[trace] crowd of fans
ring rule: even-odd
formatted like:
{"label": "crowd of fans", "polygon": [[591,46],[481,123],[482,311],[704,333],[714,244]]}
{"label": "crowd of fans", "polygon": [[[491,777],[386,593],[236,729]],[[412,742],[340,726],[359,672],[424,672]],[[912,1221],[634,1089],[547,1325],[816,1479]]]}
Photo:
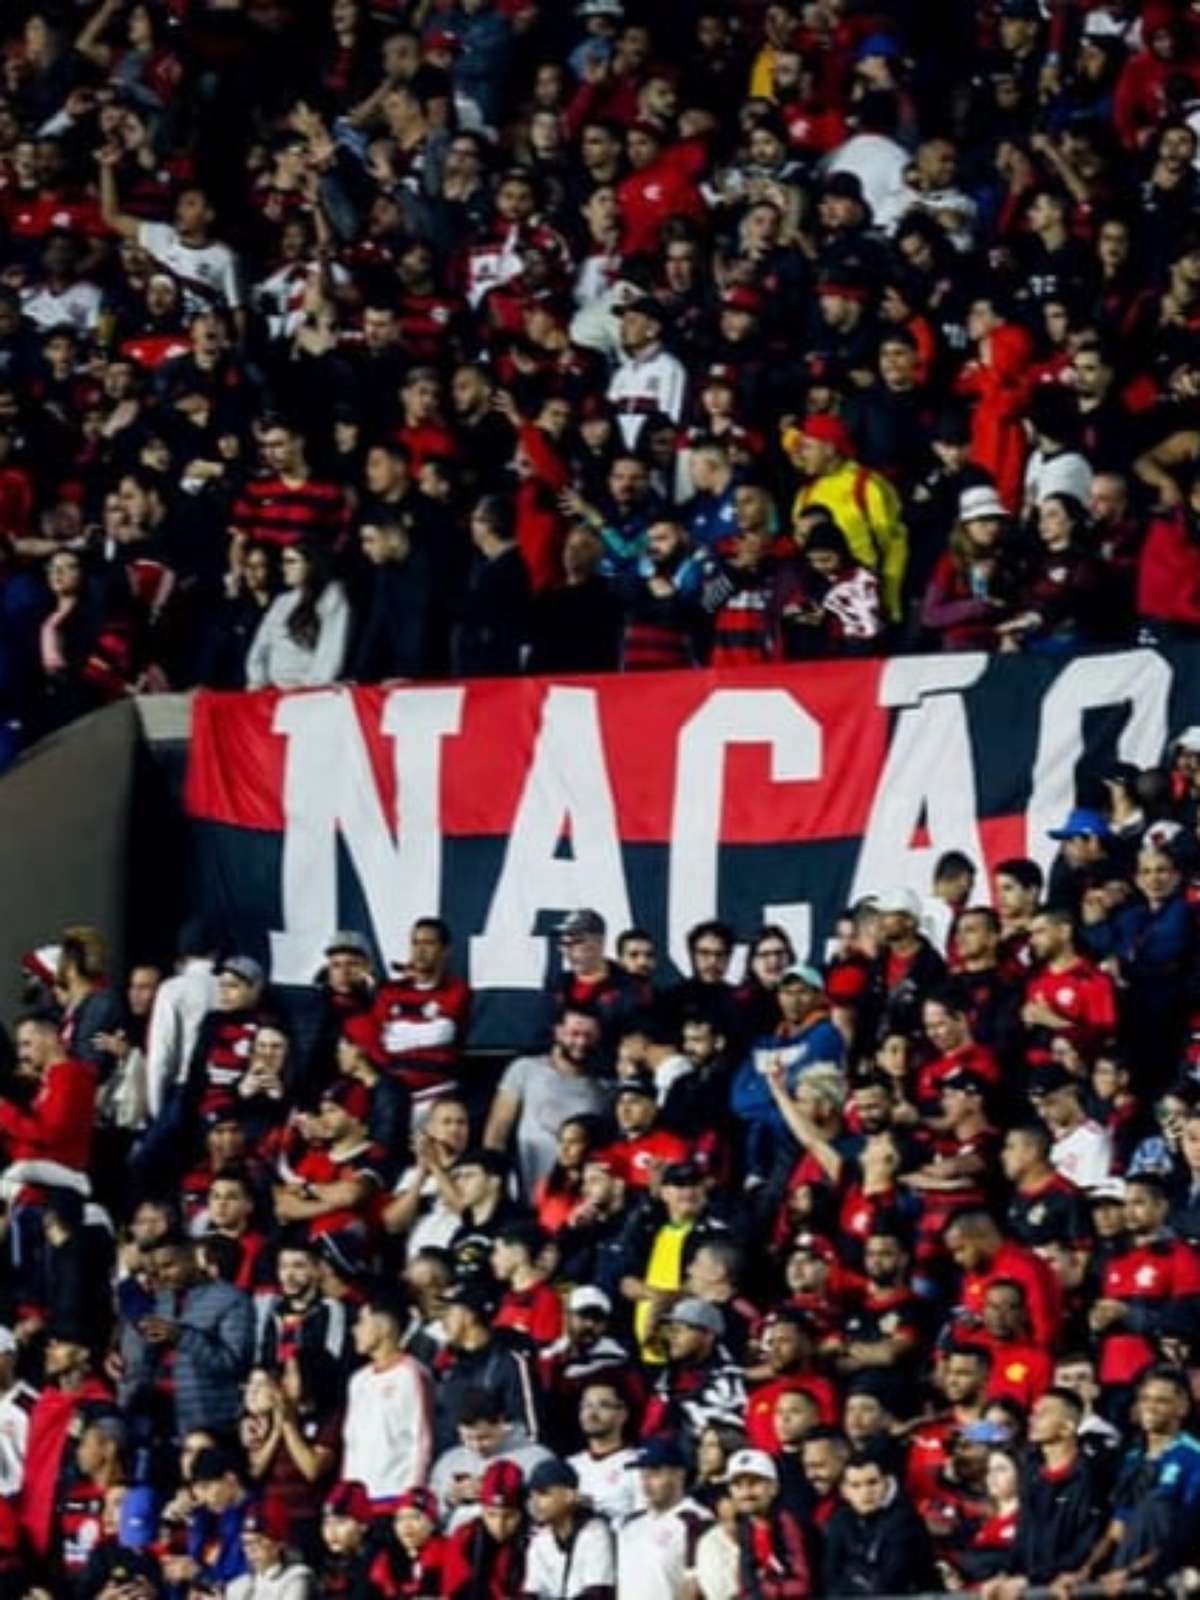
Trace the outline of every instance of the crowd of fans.
{"label": "crowd of fans", "polygon": [[1116,766],[1055,831],[1052,867],[1009,858],[985,881],[961,851],[939,857],[927,896],[887,885],[848,909],[819,965],[802,958],[779,926],[758,928],[743,951],[720,920],[691,929],[687,976],[667,970],[650,935],[576,908],[559,923],[543,1033],[497,1071],[467,1050],[472,1000],[443,921],[418,919],[405,963],[380,973],[362,932],[333,929],[312,986],[275,991],[261,965],[189,923],[173,969],[147,960],[111,975],[98,931],[78,926],[26,959],[31,995],[0,1104],[4,1250],[0,1334],[0,1595],[6,1600],[318,1600],[434,1600],[788,1600],[969,1590],[985,1600],[1193,1592],[1200,1587],[1200,1434],[1192,1431],[1200,1364],[1200,726],[1178,736],[1161,770]]}
{"label": "crowd of fans", "polygon": [[[433,1600],[781,1600],[971,1589],[987,1600],[1200,1587],[1200,1434],[1191,1432],[1200,1367],[1200,728],[1187,729],[1160,771],[1115,766],[1061,827],[1054,869],[943,855],[926,898],[886,885],[848,911],[816,965],[778,928],[695,927],[687,977],[666,970],[650,936],[577,908],[562,923],[545,1029],[494,1078],[467,1050],[471,996],[443,922],[419,920],[405,967],[380,973],[361,931],[335,929],[311,989],[276,992],[258,962],[189,925],[177,953],[112,973],[97,930],[76,926],[28,962],[38,999],[18,1026],[0,1101],[0,1597],[4,1600]],[[769,0],[332,0],[37,0],[0,7],[0,757],[114,696],[201,684],[256,688],[443,674],[633,670],[927,649],[1057,652],[1194,635],[1200,614],[1200,5],[1166,0],[996,0],[994,4]]]}
{"label": "crowd of fans", "polygon": [[630,670],[916,649],[1054,651],[1194,634],[1200,622],[1198,327],[1200,320],[1200,16],[1186,0],[878,0],[331,0],[31,0],[0,15],[0,707],[8,750],[113,696],[168,687],[293,685],[441,674]]}

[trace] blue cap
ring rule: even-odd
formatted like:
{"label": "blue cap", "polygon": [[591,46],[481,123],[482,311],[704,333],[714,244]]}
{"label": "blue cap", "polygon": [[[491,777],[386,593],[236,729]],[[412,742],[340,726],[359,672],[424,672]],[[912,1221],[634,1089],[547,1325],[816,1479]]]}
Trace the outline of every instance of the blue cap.
{"label": "blue cap", "polygon": [[627,1464],[633,1468],[674,1468],[687,1469],[687,1460],[681,1447],[674,1437],[667,1435],[659,1435],[644,1441],[635,1458]]}
{"label": "blue cap", "polygon": [[129,1549],[141,1550],[149,1546],[158,1534],[158,1496],[153,1488],[144,1485],[129,1488],[122,1501],[119,1514],[119,1543]]}
{"label": "blue cap", "polygon": [[1058,828],[1049,830],[1049,837],[1058,840],[1089,836],[1108,838],[1110,834],[1110,829],[1107,821],[1102,814],[1092,808],[1073,808],[1064,823]]}
{"label": "blue cap", "polygon": [[892,59],[900,58],[901,52],[900,45],[894,36],[877,31],[863,39],[855,51],[855,58],[860,60],[872,57],[882,57]]}
{"label": "blue cap", "polygon": [[1011,1433],[1003,1424],[997,1421],[978,1420],[965,1425],[961,1431],[961,1438],[971,1443],[997,1445],[1008,1442],[1011,1438]]}
{"label": "blue cap", "polygon": [[552,1457],[539,1463],[533,1470],[528,1479],[527,1488],[530,1493],[535,1493],[561,1487],[566,1488],[578,1488],[578,1475],[573,1467],[567,1462],[557,1457]]}

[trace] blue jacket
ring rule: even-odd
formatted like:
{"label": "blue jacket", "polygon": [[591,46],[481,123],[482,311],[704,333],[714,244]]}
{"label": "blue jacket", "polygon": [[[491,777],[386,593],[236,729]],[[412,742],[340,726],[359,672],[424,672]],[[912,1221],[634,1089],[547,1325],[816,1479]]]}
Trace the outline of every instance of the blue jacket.
{"label": "blue jacket", "polygon": [[512,31],[507,19],[490,7],[470,15],[460,9],[452,13],[449,20],[450,28],[460,41],[461,49],[453,74],[455,86],[477,103],[486,121],[495,122],[500,107],[512,46]]}
{"label": "blue jacket", "polygon": [[845,1043],[841,1034],[824,1013],[819,1013],[794,1033],[777,1033],[756,1038],[747,1056],[738,1068],[732,1085],[731,1102],[735,1114],[747,1122],[768,1124],[781,1134],[786,1133],[786,1125],[777,1108],[764,1074],[760,1069],[769,1056],[778,1055],[783,1058],[787,1071],[787,1087],[793,1094],[806,1070],[819,1064],[833,1064],[841,1068],[845,1055]]}
{"label": "blue jacket", "polygon": [[[241,1387],[252,1365],[254,1345],[254,1313],[249,1295],[225,1282],[199,1282],[188,1290],[179,1310],[171,1293],[159,1293],[153,1314],[180,1323],[172,1370],[175,1393],[176,1428],[180,1435],[197,1428],[220,1429],[233,1427],[241,1411]],[[122,1325],[121,1350],[126,1368],[121,1387],[121,1405],[135,1404],[156,1383],[165,1346],[147,1344],[134,1325]]]}
{"label": "blue jacket", "polygon": [[1097,960],[1114,954],[1121,962],[1125,976],[1134,981],[1154,981],[1181,975],[1196,947],[1196,923],[1193,911],[1181,892],[1176,892],[1155,911],[1143,901],[1126,906],[1101,923],[1083,928],[1083,941]]}
{"label": "blue jacket", "polygon": [[193,1512],[188,1524],[188,1553],[201,1569],[200,1577],[210,1583],[224,1585],[249,1570],[242,1544],[242,1528],[252,1502],[247,1496],[221,1514],[214,1514],[201,1507]]}

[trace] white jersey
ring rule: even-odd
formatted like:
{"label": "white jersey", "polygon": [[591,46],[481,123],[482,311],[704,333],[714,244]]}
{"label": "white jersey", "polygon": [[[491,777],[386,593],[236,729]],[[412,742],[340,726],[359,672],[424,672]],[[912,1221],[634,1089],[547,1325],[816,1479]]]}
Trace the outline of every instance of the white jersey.
{"label": "white jersey", "polygon": [[618,1532],[618,1595],[636,1595],[639,1600],[680,1600],[686,1581],[694,1574],[698,1541],[713,1522],[712,1513],[687,1497],[666,1513],[645,1509],[631,1516]]}
{"label": "white jersey", "polygon": [[696,1563],[697,1580],[704,1600],[736,1600],[740,1592],[739,1561],[739,1547],[726,1528],[718,1523],[708,1529],[699,1542]]}
{"label": "white jersey", "polygon": [[18,1381],[0,1399],[0,1494],[6,1498],[19,1494],[23,1485],[30,1416],[37,1399],[37,1392],[24,1381]]}
{"label": "white jersey", "polygon": [[615,1584],[615,1549],[613,1536],[607,1522],[600,1516],[586,1516],[575,1525],[571,1538],[563,1545],[549,1527],[538,1527],[529,1544],[523,1593],[539,1600],[572,1600],[593,1588],[613,1588]]}
{"label": "white jersey", "polygon": [[137,239],[139,245],[177,280],[188,312],[192,314],[222,308],[232,310],[242,307],[242,296],[235,253],[227,245],[214,241],[200,248],[184,243],[175,227],[164,223],[144,222],[139,225]]}
{"label": "white jersey", "polygon": [[410,1488],[426,1485],[433,1456],[432,1395],[429,1375],[415,1358],[401,1353],[384,1367],[364,1366],[354,1373],[349,1383],[343,1435],[344,1445],[343,1477],[363,1482],[372,1501],[391,1500]]}
{"label": "white jersey", "polygon": [[1027,465],[1024,480],[1024,494],[1026,506],[1031,509],[1038,506],[1050,495],[1066,494],[1086,503],[1092,489],[1093,470],[1088,459],[1077,451],[1070,450],[1058,451],[1048,455],[1039,448],[1032,452]]}
{"label": "white jersey", "polygon": [[596,1511],[608,1519],[615,1527],[643,1506],[639,1472],[632,1467],[639,1451],[629,1446],[596,1458],[585,1449],[569,1457],[569,1463],[577,1473],[580,1494]]}
{"label": "white jersey", "polygon": [[896,141],[886,136],[873,133],[856,134],[831,152],[822,167],[823,174],[850,173],[859,179],[865,200],[874,215],[880,211],[891,192],[903,185],[905,172],[911,159],[910,153]]}
{"label": "white jersey", "polygon": [[188,958],[181,972],[163,980],[156,993],[147,1034],[146,1065],[146,1090],[150,1117],[157,1117],[169,1092],[182,1078],[190,1061],[199,1029],[205,1015],[216,1006],[217,986],[213,962],[207,958]]}
{"label": "white jersey", "polygon": [[82,279],[56,294],[47,284],[21,291],[21,314],[40,329],[46,330],[68,324],[79,333],[90,333],[97,326],[103,293],[96,284]]}
{"label": "white jersey", "polygon": [[677,424],[682,417],[687,374],[681,362],[666,350],[660,348],[652,354],[628,359],[618,367],[609,384],[607,396],[617,413],[625,448],[635,448],[646,417],[652,413],[662,413]]}
{"label": "white jersey", "polygon": [[232,1580],[224,1590],[226,1600],[317,1600],[317,1579],[307,1566],[281,1563],[268,1572],[256,1574],[248,1573]]}
{"label": "white jersey", "polygon": [[1113,1147],[1110,1132],[1088,1118],[1064,1137],[1055,1140],[1050,1153],[1051,1162],[1060,1174],[1081,1189],[1089,1189],[1105,1182],[1112,1175]]}

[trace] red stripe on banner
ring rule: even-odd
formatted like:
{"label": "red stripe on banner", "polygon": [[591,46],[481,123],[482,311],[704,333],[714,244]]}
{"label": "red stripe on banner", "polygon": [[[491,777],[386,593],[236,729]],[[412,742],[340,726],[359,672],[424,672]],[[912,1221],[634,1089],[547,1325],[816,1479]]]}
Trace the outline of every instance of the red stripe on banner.
{"label": "red stripe on banner", "polygon": [[989,876],[993,874],[1000,861],[1028,856],[1027,823],[1024,813],[978,819],[979,836]]}
{"label": "red stripe on banner", "polygon": [[[877,704],[880,663],[864,661],[718,672],[649,673],[606,678],[474,680],[465,685],[460,731],[442,743],[441,831],[451,837],[483,837],[508,834],[526,788],[552,695],[572,697],[574,725],[588,725],[594,709],[620,835],[628,843],[661,843],[671,836],[681,739],[687,729],[692,752],[725,749],[720,838],[731,844],[757,844],[855,836],[864,830],[886,750],[890,714]],[[197,694],[185,800],[190,814],[204,820],[275,832],[284,828],[283,793],[288,737],[273,730],[281,693],[267,690],[253,694]],[[395,750],[379,723],[393,688],[373,687],[339,691],[351,695],[385,817],[395,817]],[[786,775],[812,732],[820,766],[813,778]],[[763,727],[778,731],[784,777],[772,777],[773,748]],[[444,691],[445,685],[420,685],[400,692]]]}

